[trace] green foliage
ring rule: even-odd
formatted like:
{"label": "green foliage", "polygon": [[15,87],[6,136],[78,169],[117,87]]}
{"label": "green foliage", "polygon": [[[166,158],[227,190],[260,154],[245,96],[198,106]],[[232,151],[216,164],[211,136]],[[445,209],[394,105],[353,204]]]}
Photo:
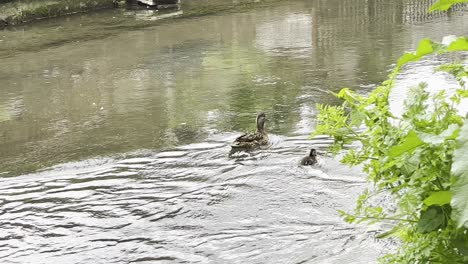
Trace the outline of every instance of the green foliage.
{"label": "green foliage", "polygon": [[400,67],[405,64],[411,61],[416,61],[420,59],[424,56],[428,54],[430,54],[434,52],[434,48],[440,48],[438,47],[434,47],[434,43],[429,39],[425,39],[420,42],[420,43],[416,52],[414,53],[405,53],[398,61],[397,66]]}
{"label": "green foliage", "polygon": [[[450,44],[447,48],[447,51],[464,51],[468,50],[468,39],[465,37],[460,37],[455,41]],[[466,2],[468,2],[467,0]]]}
{"label": "green foliage", "polygon": [[445,213],[443,208],[439,206],[431,206],[426,210],[422,211],[421,215],[418,222],[418,232],[422,233],[426,233],[434,231],[439,229],[440,228],[444,228],[447,224],[448,218],[446,213]]}
{"label": "green foliage", "polygon": [[[468,68],[461,64],[446,64],[441,66],[436,69],[438,71],[443,71],[452,74],[460,84],[461,88],[465,88],[465,79],[463,78],[468,78]],[[461,96],[465,96],[465,98],[468,94],[468,90],[458,90],[457,93]]]}
{"label": "green foliage", "polygon": [[429,12],[438,11],[445,11],[449,9],[452,5],[459,3],[464,3],[468,2],[467,0],[439,0],[439,1],[435,3],[429,8]]}
{"label": "green foliage", "polygon": [[425,143],[419,137],[412,129],[405,137],[400,145],[396,145],[390,148],[389,155],[390,158],[396,158],[400,156],[405,153],[411,153],[418,147]]}
{"label": "green foliage", "polygon": [[[324,134],[332,136],[334,140],[330,150],[334,153],[344,152],[343,163],[350,165],[362,165],[364,171],[369,174],[368,179],[373,185],[360,196],[354,213],[339,211],[346,221],[352,223],[389,221],[395,227],[377,237],[382,238],[392,236],[401,239],[401,247],[397,252],[384,256],[381,261],[387,263],[468,263],[468,239],[467,229],[468,221],[468,122],[459,114],[457,107],[468,94],[464,87],[464,79],[468,74],[466,67],[460,64],[446,64],[436,69],[451,74],[460,83],[460,87],[449,97],[444,89],[437,93],[429,93],[424,82],[410,89],[404,104],[404,112],[400,118],[390,113],[389,96],[401,68],[407,63],[419,60],[428,54],[439,54],[468,49],[468,41],[462,36],[447,46],[425,39],[421,41],[416,52],[404,54],[399,60],[396,67],[385,81],[367,96],[360,95],[347,88],[342,89],[336,96],[344,101],[341,106],[329,106],[319,105],[318,125],[316,130],[312,135]],[[386,192],[394,197],[395,205],[382,207],[372,198]],[[350,148],[351,144],[360,148]]]}
{"label": "green foliage", "polygon": [[423,201],[426,206],[437,205],[442,205],[449,204],[452,198],[452,193],[449,191],[436,191],[438,192],[434,192],[428,197]]}

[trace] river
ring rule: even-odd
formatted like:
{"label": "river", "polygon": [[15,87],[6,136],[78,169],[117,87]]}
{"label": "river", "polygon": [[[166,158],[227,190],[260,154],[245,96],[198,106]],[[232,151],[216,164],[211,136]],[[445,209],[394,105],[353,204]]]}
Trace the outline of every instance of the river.
{"label": "river", "polygon": [[[300,0],[288,1],[207,1],[203,2],[204,15],[196,15],[196,7],[159,13],[147,10],[110,10],[37,22],[0,31],[0,214],[0,261],[4,263],[371,263],[394,246],[393,242],[375,240],[378,228],[356,227],[343,222],[336,210],[352,211],[357,196],[365,187],[365,175],[358,169],[346,167],[326,154],[329,138],[307,138],[314,129],[317,103],[339,103],[328,93],[348,86],[365,94],[383,80],[403,51],[415,49],[420,39],[427,37],[440,41],[446,35],[467,35],[468,12],[461,10],[445,14],[426,14],[427,1]],[[255,114],[264,111],[269,119],[266,125],[273,145],[268,149],[228,158],[229,143],[242,132],[255,129]],[[409,65],[399,80],[399,88],[412,84],[419,78],[431,80],[434,66],[450,58],[444,57]],[[322,156],[321,167],[300,167],[297,163],[313,146]],[[403,96],[398,93],[395,100],[398,106]]]}

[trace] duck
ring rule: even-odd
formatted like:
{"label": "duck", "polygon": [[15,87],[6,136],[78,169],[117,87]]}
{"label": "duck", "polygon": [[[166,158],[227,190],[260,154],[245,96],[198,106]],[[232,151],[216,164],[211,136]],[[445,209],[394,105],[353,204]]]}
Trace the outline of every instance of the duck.
{"label": "duck", "polygon": [[269,140],[268,136],[264,128],[265,121],[267,121],[265,113],[261,112],[256,117],[256,133],[244,134],[235,139],[231,146],[231,151],[244,150],[252,150],[268,144]]}
{"label": "duck", "polygon": [[314,165],[318,163],[317,158],[317,153],[316,149],[311,149],[311,150],[308,156],[304,157],[301,161],[301,165],[306,165],[304,166],[310,165]]}

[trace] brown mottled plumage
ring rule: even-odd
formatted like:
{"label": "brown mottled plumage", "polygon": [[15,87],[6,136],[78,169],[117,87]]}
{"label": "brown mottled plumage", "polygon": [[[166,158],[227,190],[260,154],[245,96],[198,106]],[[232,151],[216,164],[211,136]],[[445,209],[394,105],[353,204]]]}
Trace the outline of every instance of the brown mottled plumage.
{"label": "brown mottled plumage", "polygon": [[235,139],[235,140],[231,145],[232,151],[241,150],[251,150],[259,147],[265,145],[267,145],[269,140],[267,135],[264,129],[264,124],[266,120],[266,117],[264,113],[259,113],[256,118],[256,122],[257,128],[255,134],[245,134]]}

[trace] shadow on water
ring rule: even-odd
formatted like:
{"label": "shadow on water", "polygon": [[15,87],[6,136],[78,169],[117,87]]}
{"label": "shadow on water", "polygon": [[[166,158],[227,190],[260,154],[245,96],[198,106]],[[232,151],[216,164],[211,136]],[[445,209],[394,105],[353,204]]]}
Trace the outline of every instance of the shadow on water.
{"label": "shadow on water", "polygon": [[177,263],[313,263],[370,263],[384,250],[384,244],[375,243],[372,233],[367,233],[343,223],[337,213],[337,209],[351,209],[350,201],[363,188],[364,182],[360,172],[342,166],[324,155],[321,167],[303,167],[298,165],[300,159],[312,147],[324,150],[328,143],[326,138],[312,140],[302,137],[271,136],[272,147],[244,157],[228,158],[229,144],[237,134],[221,134],[210,138],[204,142],[180,146],[169,151],[136,153],[122,159],[97,159],[61,165],[35,174],[3,179],[0,189],[1,213],[0,217],[2,244],[0,255],[3,263],[64,263],[127,263],[151,261],[166,261]]}

